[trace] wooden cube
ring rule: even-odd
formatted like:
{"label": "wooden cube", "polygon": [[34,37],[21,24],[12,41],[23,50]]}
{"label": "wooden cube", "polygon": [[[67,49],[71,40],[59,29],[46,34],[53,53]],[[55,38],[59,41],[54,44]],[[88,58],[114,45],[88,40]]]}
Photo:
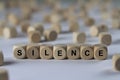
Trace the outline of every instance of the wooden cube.
{"label": "wooden cube", "polygon": [[88,16],[88,12],[85,10],[80,11],[80,15],[79,13],[80,18],[84,19],[85,18]]}
{"label": "wooden cube", "polygon": [[116,19],[120,18],[120,14],[119,16],[120,13],[120,10],[118,9],[113,9],[112,14],[112,19]]}
{"label": "wooden cube", "polygon": [[102,24],[102,25],[95,26],[97,25],[95,25],[90,28],[90,32],[91,36],[95,37],[100,36],[98,35],[102,32],[108,32],[108,27],[106,25]]}
{"label": "wooden cube", "polygon": [[27,21],[25,21],[21,23],[21,31],[27,33],[28,28],[30,27],[30,23]]}
{"label": "wooden cube", "polygon": [[41,40],[41,35],[39,31],[31,31],[28,35],[29,42],[35,43],[39,43]]}
{"label": "wooden cube", "polygon": [[50,17],[50,15],[48,14],[44,16],[43,22],[48,23],[50,23],[51,22]]}
{"label": "wooden cube", "polygon": [[7,24],[3,21],[0,21],[0,36],[3,36],[3,29],[5,28],[5,24]]}
{"label": "wooden cube", "polygon": [[107,25],[103,24],[99,25],[99,31],[102,32],[108,32],[109,30]]}
{"label": "wooden cube", "polygon": [[53,23],[59,23],[61,20],[61,16],[58,14],[57,13],[53,13],[50,17],[50,22]]}
{"label": "wooden cube", "polygon": [[53,46],[52,45],[44,44],[40,46],[40,55],[41,59],[52,59],[53,57]]}
{"label": "wooden cube", "polygon": [[112,57],[112,61],[113,69],[117,71],[120,71],[120,54],[116,54]]}
{"label": "wooden cube", "polygon": [[28,27],[27,32],[28,36],[32,31],[37,31],[33,26],[29,26],[31,27]]}
{"label": "wooden cube", "polygon": [[4,58],[3,53],[4,52],[0,51],[0,66],[3,65],[4,61]]}
{"label": "wooden cube", "polygon": [[15,27],[5,27],[3,31],[3,34],[6,39],[17,37],[17,31]]}
{"label": "wooden cube", "polygon": [[39,51],[39,49],[40,45],[38,44],[28,44],[27,47],[27,51],[26,55],[27,53],[27,58],[30,59],[36,59],[40,58]]}
{"label": "wooden cube", "polygon": [[54,23],[51,28],[53,30],[55,30],[59,35],[61,32],[61,28],[62,28],[60,24],[58,23]]}
{"label": "wooden cube", "polygon": [[94,25],[94,27],[93,25],[90,29],[90,32],[91,36],[95,37],[99,35],[100,29],[99,31],[99,27],[98,27]]}
{"label": "wooden cube", "polygon": [[9,78],[8,71],[5,69],[1,68],[0,71],[0,80],[9,80]]}
{"label": "wooden cube", "polygon": [[82,46],[81,44],[80,51],[80,55],[82,59],[88,60],[93,59],[94,55],[93,46],[87,44],[83,44]]}
{"label": "wooden cube", "polygon": [[90,27],[95,24],[95,20],[92,18],[88,17],[86,18],[85,19],[85,25]]}
{"label": "wooden cube", "polygon": [[54,59],[61,60],[65,59],[67,56],[67,46],[63,44],[58,44],[60,45],[55,45],[53,49],[53,55]]}
{"label": "wooden cube", "polygon": [[94,46],[94,58],[98,60],[105,60],[107,58],[108,54],[107,46],[103,44],[97,44],[95,45]]}
{"label": "wooden cube", "polygon": [[8,20],[11,24],[16,26],[17,25],[20,23],[20,19],[18,18],[19,17],[14,14],[12,13],[8,15]]}
{"label": "wooden cube", "polygon": [[42,35],[43,35],[44,29],[44,28],[43,24],[39,23],[36,24],[32,26],[36,29],[34,30],[36,30],[40,32],[41,34]]}
{"label": "wooden cube", "polygon": [[99,40],[101,44],[104,44],[109,46],[112,42],[112,38],[111,34],[110,34],[106,32],[103,32],[99,34]]}
{"label": "wooden cube", "polygon": [[39,31],[41,35],[43,35],[44,29],[43,25],[39,23],[40,24],[34,24],[36,25],[30,26],[27,30],[28,35],[31,31]]}
{"label": "wooden cube", "polygon": [[24,44],[17,44],[13,46],[13,53],[15,58],[20,59],[25,59],[26,57],[26,46],[28,45]]}
{"label": "wooden cube", "polygon": [[44,32],[45,40],[49,41],[53,41],[57,39],[58,35],[56,31],[54,30],[48,29],[50,30],[47,30]]}
{"label": "wooden cube", "polygon": [[30,10],[26,9],[26,10],[22,12],[21,20],[30,20],[32,18],[32,14]]}
{"label": "wooden cube", "polygon": [[113,9],[112,12],[112,19],[116,19],[120,18],[120,9]]}
{"label": "wooden cube", "polygon": [[67,46],[67,58],[70,59],[74,59],[72,60],[76,59],[79,59],[80,57],[80,47],[77,45],[70,44],[68,45]]}
{"label": "wooden cube", "polygon": [[86,39],[86,34],[83,32],[73,32],[73,42],[76,43],[85,43]]}
{"label": "wooden cube", "polygon": [[112,22],[112,28],[116,29],[120,29],[120,19],[113,19]]}
{"label": "wooden cube", "polygon": [[79,29],[79,25],[78,22],[74,21],[70,21],[69,23],[70,23],[69,27],[69,31],[72,32],[79,31],[80,27]]}

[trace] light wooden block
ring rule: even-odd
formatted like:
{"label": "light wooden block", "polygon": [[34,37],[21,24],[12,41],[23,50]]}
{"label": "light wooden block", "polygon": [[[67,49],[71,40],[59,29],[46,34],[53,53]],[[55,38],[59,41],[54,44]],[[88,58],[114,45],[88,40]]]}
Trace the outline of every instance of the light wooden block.
{"label": "light wooden block", "polygon": [[8,71],[5,69],[1,68],[0,71],[0,80],[9,80],[9,78]]}
{"label": "light wooden block", "polygon": [[42,35],[43,35],[44,29],[44,28],[43,24],[39,23],[36,24],[32,26],[36,29],[34,30],[36,30],[40,32],[41,34]]}
{"label": "light wooden block", "polygon": [[0,36],[3,36],[3,29],[5,28],[5,24],[7,24],[3,21],[0,21]]}
{"label": "light wooden block", "polygon": [[116,9],[113,9],[112,14],[112,19],[116,19],[120,18],[120,10]]}
{"label": "light wooden block", "polygon": [[78,22],[74,21],[70,21],[69,30],[71,32],[79,31],[80,28]]}
{"label": "light wooden block", "polygon": [[103,32],[99,34],[99,40],[101,44],[104,44],[109,46],[112,42],[112,38],[111,34],[110,34],[106,32]]}
{"label": "light wooden block", "polygon": [[30,20],[32,17],[31,11],[28,9],[26,9],[26,10],[22,12],[22,17],[21,15],[22,20]]}
{"label": "light wooden block", "polygon": [[27,34],[29,34],[33,31],[37,31],[33,26],[29,26],[31,27],[28,27],[27,32]]}
{"label": "light wooden block", "polygon": [[120,71],[120,54],[115,54],[114,56],[113,54],[112,61],[113,69],[116,71]]}
{"label": "light wooden block", "polygon": [[39,43],[41,40],[41,35],[39,31],[31,31],[28,35],[29,42],[34,43]]}
{"label": "light wooden block", "polygon": [[41,59],[47,59],[48,60],[53,58],[53,46],[52,45],[44,44],[40,46],[40,55]]}
{"label": "light wooden block", "polygon": [[59,14],[55,13],[53,13],[50,17],[50,22],[53,23],[59,23],[61,20],[61,18]]}
{"label": "light wooden block", "polygon": [[86,10],[84,10],[80,11],[80,15],[79,13],[80,18],[84,19],[85,18],[89,15],[88,14]]}
{"label": "light wooden block", "polygon": [[15,27],[5,27],[3,30],[3,34],[6,39],[17,37],[17,31]]}
{"label": "light wooden block", "polygon": [[21,23],[20,28],[21,26],[21,31],[27,33],[28,28],[30,27],[30,23],[27,21],[25,21]]}
{"label": "light wooden block", "polygon": [[85,25],[89,27],[93,26],[95,24],[95,20],[92,18],[89,17],[85,18]]}
{"label": "light wooden block", "polygon": [[49,41],[53,41],[57,39],[58,35],[56,31],[54,30],[48,29],[50,30],[47,30],[44,32],[45,40]]}
{"label": "light wooden block", "polygon": [[4,52],[0,51],[0,66],[3,65],[4,61],[4,58],[3,53]]}
{"label": "light wooden block", "polygon": [[76,43],[85,43],[86,39],[86,34],[83,32],[73,32],[73,42]]}
{"label": "light wooden block", "polygon": [[40,45],[38,44],[28,44],[27,46],[27,50],[26,48],[27,52],[26,55],[27,53],[27,58],[30,59],[36,59],[40,58],[39,51],[39,49]]}
{"label": "light wooden block", "polygon": [[93,25],[90,29],[90,32],[91,36],[95,37],[99,35],[100,29],[99,31],[99,27],[98,27],[94,25],[94,27]]}
{"label": "light wooden block", "polygon": [[12,14],[12,13],[8,15],[8,21],[13,25],[18,25],[20,22],[19,18],[14,14]]}
{"label": "light wooden block", "polygon": [[100,36],[98,35],[102,32],[108,32],[108,27],[106,25],[102,24],[103,25],[97,25],[99,26],[95,25],[90,28],[90,32],[91,36],[95,37]]}
{"label": "light wooden block", "polygon": [[47,23],[50,23],[51,22],[50,17],[50,15],[48,14],[44,16],[43,21]]}
{"label": "light wooden block", "polygon": [[105,60],[107,58],[108,54],[108,50],[106,45],[102,44],[98,44],[94,45],[94,58],[98,60]]}
{"label": "light wooden block", "polygon": [[41,35],[43,35],[44,29],[43,25],[39,23],[40,24],[34,24],[36,25],[30,26],[27,30],[28,35],[31,31],[39,31]]}
{"label": "light wooden block", "polygon": [[103,24],[99,25],[99,31],[102,32],[108,32],[109,30],[107,25]]}
{"label": "light wooden block", "polygon": [[67,19],[71,27],[72,25],[72,23],[78,24],[79,26],[79,23],[77,23],[77,20],[79,18],[71,13],[70,14],[66,14],[68,15]]}
{"label": "light wooden block", "polygon": [[67,46],[67,58],[70,59],[74,59],[72,60],[76,59],[79,59],[80,57],[80,47],[78,45],[70,44],[68,45]]}
{"label": "light wooden block", "polygon": [[61,29],[62,29],[61,25],[58,23],[54,23],[51,28],[53,30],[55,30],[59,35],[61,33]]}
{"label": "light wooden block", "polygon": [[67,46],[63,44],[58,44],[60,45],[55,45],[53,49],[53,55],[54,59],[61,60],[65,59],[67,56]]}
{"label": "light wooden block", "polygon": [[120,18],[119,20],[117,19],[113,19],[112,22],[112,28],[116,29],[120,29]]}
{"label": "light wooden block", "polygon": [[105,20],[110,18],[111,17],[110,13],[106,12],[102,12],[102,19],[104,19]]}
{"label": "light wooden block", "polygon": [[20,59],[25,59],[26,57],[26,46],[28,45],[24,44],[17,44],[13,46],[13,53],[15,58]]}
{"label": "light wooden block", "polygon": [[64,9],[62,14],[63,18],[64,21],[68,20],[69,16],[68,13],[68,9]]}
{"label": "light wooden block", "polygon": [[93,46],[87,44],[83,44],[82,46],[81,44],[80,51],[80,55],[82,59],[88,60],[93,59],[94,55],[94,53]]}

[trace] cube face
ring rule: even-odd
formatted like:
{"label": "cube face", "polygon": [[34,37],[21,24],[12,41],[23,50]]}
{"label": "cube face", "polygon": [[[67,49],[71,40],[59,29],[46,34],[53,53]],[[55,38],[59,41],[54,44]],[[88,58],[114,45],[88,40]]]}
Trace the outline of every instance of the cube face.
{"label": "cube face", "polygon": [[69,31],[72,32],[79,31],[79,24],[76,22],[74,21],[70,23]]}
{"label": "cube face", "polygon": [[28,36],[30,42],[35,43],[37,43],[41,41],[41,35],[39,31],[31,31],[31,32]]}
{"label": "cube face", "polygon": [[100,33],[104,32],[108,32],[108,27],[106,25],[102,24],[103,25],[96,25],[95,27],[95,25],[90,28],[90,32],[91,36],[95,37],[99,36]]}
{"label": "cube face", "polygon": [[117,19],[113,19],[112,22],[112,27],[115,29],[120,29],[120,21]]}
{"label": "cube face", "polygon": [[112,57],[112,61],[113,69],[116,71],[120,71],[120,54],[116,54]]}
{"label": "cube face", "polygon": [[38,59],[40,57],[39,54],[39,48],[34,46],[27,46],[27,58],[30,59]]}
{"label": "cube face", "polygon": [[0,80],[9,80],[8,77],[9,79],[8,74],[7,70],[3,69],[0,69]]}
{"label": "cube face", "polygon": [[24,47],[18,47],[13,50],[14,52],[14,56],[18,59],[22,59],[26,58],[26,51]]}
{"label": "cube face", "polygon": [[80,55],[82,59],[88,60],[93,59],[94,55],[93,48],[90,46],[81,46],[81,50]]}
{"label": "cube face", "polygon": [[61,60],[65,59],[67,57],[66,48],[65,46],[54,46],[54,48],[53,55],[54,59]]}
{"label": "cube face", "polygon": [[0,25],[0,36],[3,36],[3,31],[5,27],[1,25],[1,22]]}
{"label": "cube face", "polygon": [[57,39],[58,35],[56,31],[54,30],[47,30],[44,32],[45,40],[48,41],[53,41]]}
{"label": "cube face", "polygon": [[2,51],[0,51],[0,66],[3,65],[4,61],[4,57]]}
{"label": "cube face", "polygon": [[40,55],[41,59],[52,59],[53,57],[53,48],[50,46],[41,46],[40,49]]}
{"label": "cube face", "polygon": [[22,23],[21,26],[21,31],[27,33],[28,28],[30,27],[30,23],[26,21]]}
{"label": "cube face", "polygon": [[8,17],[9,22],[13,25],[18,25],[19,23],[20,22],[18,17],[14,14],[9,14]]}
{"label": "cube face", "polygon": [[67,58],[70,59],[74,59],[72,60],[77,59],[81,58],[80,57],[79,47],[74,46],[76,47],[70,46],[68,44],[67,51]]}
{"label": "cube face", "polygon": [[62,30],[60,29],[62,28],[60,24],[58,23],[56,23],[52,25],[51,29],[56,31],[58,35],[59,34],[60,34]]}
{"label": "cube face", "polygon": [[102,47],[101,47],[97,46],[99,47],[94,48],[94,58],[98,60],[103,60],[107,58],[108,53],[106,48]]}
{"label": "cube face", "polygon": [[86,39],[86,34],[83,32],[74,32],[73,35],[73,42],[76,43],[85,43]]}
{"label": "cube face", "polygon": [[44,31],[44,26],[40,23],[38,23],[34,25],[34,28],[38,31],[39,31],[42,36]]}
{"label": "cube face", "polygon": [[100,33],[99,38],[101,44],[104,44],[109,46],[112,42],[112,38],[110,34],[105,32],[101,32],[103,33]]}
{"label": "cube face", "polygon": [[85,25],[90,27],[91,26],[95,24],[95,20],[92,18],[89,17],[85,19]]}
{"label": "cube face", "polygon": [[108,26],[104,24],[100,25],[99,28],[100,32],[108,32]]}
{"label": "cube face", "polygon": [[[3,34],[6,39],[17,37],[17,31],[15,27],[6,27],[5,29],[4,27]],[[7,34],[6,35],[6,33],[7,33]]]}
{"label": "cube face", "polygon": [[120,71],[120,58],[116,60],[115,65],[115,69],[118,71]]}

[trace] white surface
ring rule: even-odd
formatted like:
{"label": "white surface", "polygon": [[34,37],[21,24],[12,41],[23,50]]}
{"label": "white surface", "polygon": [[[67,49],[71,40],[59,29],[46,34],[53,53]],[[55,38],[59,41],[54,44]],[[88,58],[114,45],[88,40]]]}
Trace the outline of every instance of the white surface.
{"label": "white surface", "polygon": [[[9,71],[10,79],[11,80],[82,80],[119,80],[120,78],[120,72],[114,72],[112,69],[112,63],[111,59],[114,53],[120,53],[120,30],[114,30],[110,29],[110,33],[111,33],[113,38],[113,42],[111,46],[108,47],[109,51],[108,59],[106,60],[101,61],[93,60],[80,60],[82,59],[76,60],[43,60],[39,59],[35,60],[27,60],[29,59],[23,60],[19,60],[14,58],[13,55],[12,48],[14,44],[19,43],[28,43],[27,37],[20,33],[19,34],[18,38],[12,39],[7,40],[3,38],[0,38],[0,48],[4,53],[5,58],[5,62],[3,66],[0,67],[1,68],[5,68]],[[67,44],[68,43],[72,43],[72,34],[70,33],[66,33],[68,34],[60,34],[57,40],[52,42],[42,42],[45,43],[58,44],[63,43]],[[86,43],[94,44],[99,42],[97,38],[90,37],[89,33],[88,28],[84,28],[84,24],[80,23],[81,27],[80,31],[82,31],[86,32],[87,36],[87,40]],[[110,25],[110,21],[106,22],[102,21],[103,22],[99,21],[96,23],[105,23]],[[67,29],[67,25],[63,23],[63,30]],[[95,15],[96,20],[99,20],[99,16]],[[48,24],[44,26],[47,28],[49,26]],[[36,20],[39,22],[39,20],[35,19]],[[19,29],[18,30],[19,32]]]}

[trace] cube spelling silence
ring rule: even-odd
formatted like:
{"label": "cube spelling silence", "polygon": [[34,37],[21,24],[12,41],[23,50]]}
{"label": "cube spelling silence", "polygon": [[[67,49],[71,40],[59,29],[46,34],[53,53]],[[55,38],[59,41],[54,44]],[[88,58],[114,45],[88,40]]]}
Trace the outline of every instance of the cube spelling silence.
{"label": "cube spelling silence", "polygon": [[77,59],[81,59],[79,58],[86,60],[96,59],[97,60],[103,60],[107,59],[108,52],[107,47],[106,45],[98,44],[94,45],[84,44],[80,45],[72,44],[64,45],[66,44],[58,44],[54,45],[50,44],[37,44],[31,43],[33,44],[22,45],[20,44],[14,45],[13,50],[14,57],[18,59],[22,59],[26,58],[31,59],[47,59],[45,60],[54,59],[52,58],[59,60],[70,59],[74,60]]}

